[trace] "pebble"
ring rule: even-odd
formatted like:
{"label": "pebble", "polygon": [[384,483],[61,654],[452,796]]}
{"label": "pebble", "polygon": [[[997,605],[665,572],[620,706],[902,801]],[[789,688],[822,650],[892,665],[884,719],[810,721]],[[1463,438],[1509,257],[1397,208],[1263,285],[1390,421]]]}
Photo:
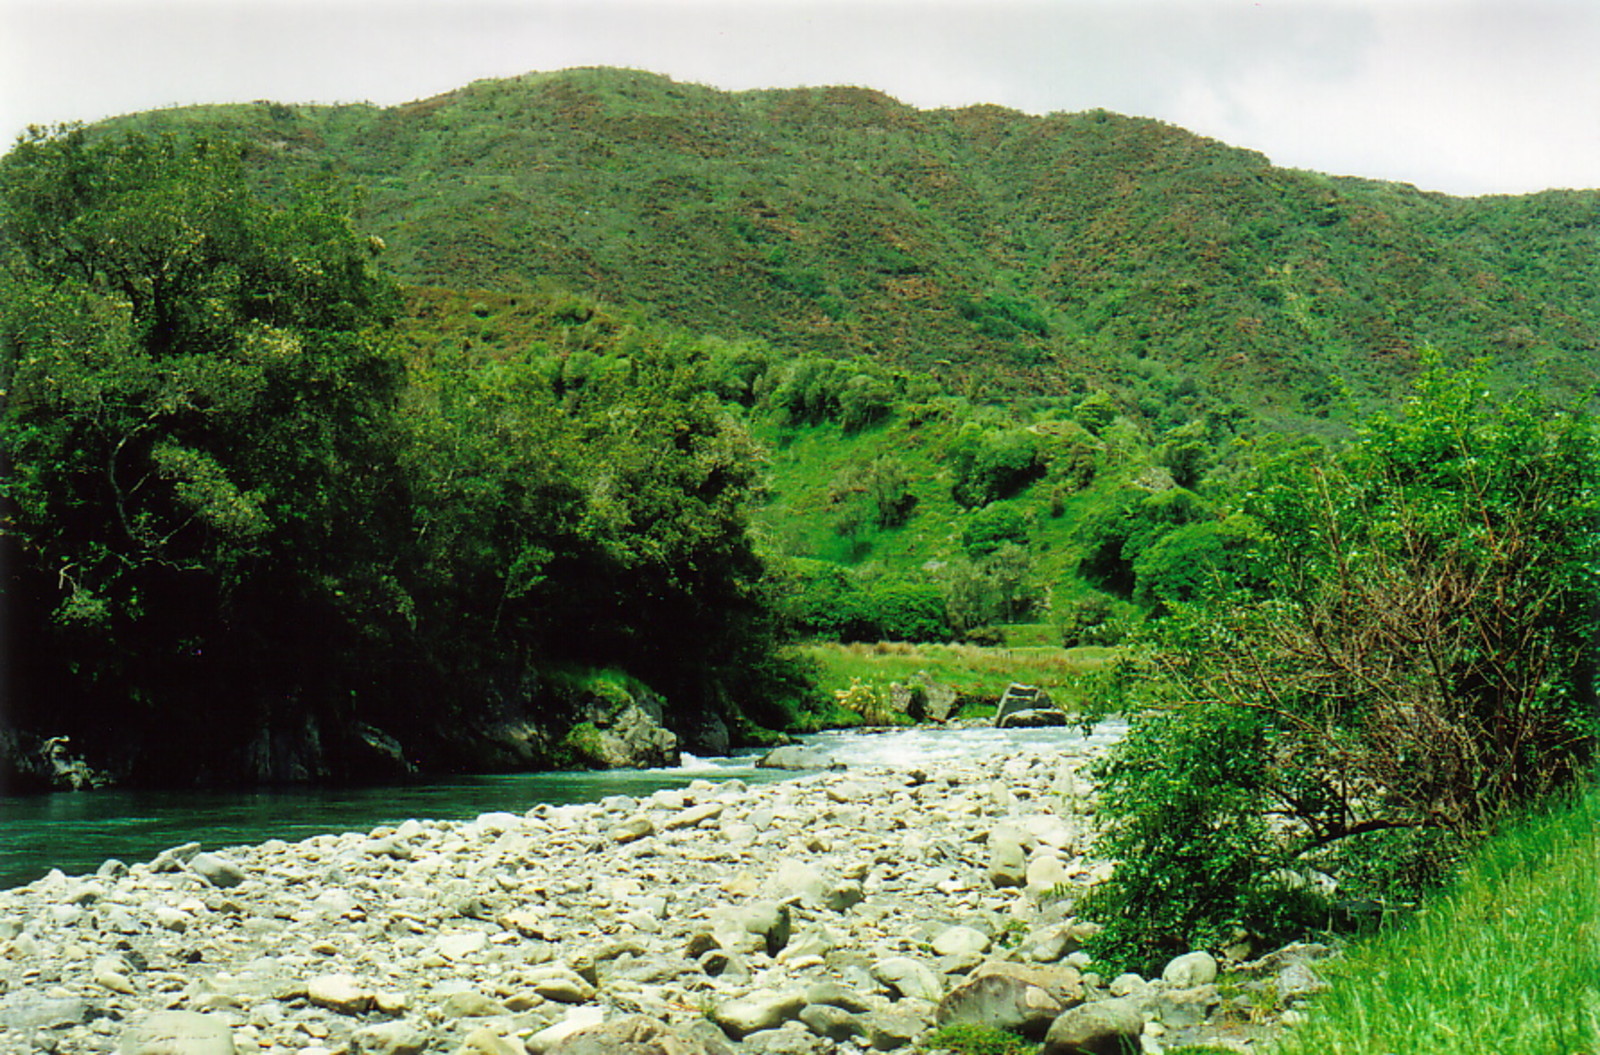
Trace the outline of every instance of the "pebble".
{"label": "pebble", "polygon": [[[107,863],[92,877],[51,876],[0,894],[0,1055],[47,1050],[155,1055],[167,1030],[172,1055],[447,1055],[524,1055],[599,1050],[612,1028],[665,1049],[736,1055],[910,1053],[936,1024],[942,1000],[960,990],[963,1009],[976,1006],[975,991],[1034,1029],[1048,1011],[1097,996],[1065,961],[1093,929],[1041,894],[1046,883],[1089,884],[1109,873],[1109,863],[1092,858],[1088,752],[1063,751],[1041,760],[1024,754],[943,764],[937,778],[885,769],[822,772],[768,785],[702,781],[653,795],[485,814],[470,822],[410,820],[398,825],[249,847],[174,846],[149,863]],[[1112,984],[1152,1021],[1160,1008],[1205,1009],[1200,997],[1158,1004],[1167,983]],[[1013,982],[971,982],[997,970]],[[1198,961],[1183,980],[1202,987]]]}

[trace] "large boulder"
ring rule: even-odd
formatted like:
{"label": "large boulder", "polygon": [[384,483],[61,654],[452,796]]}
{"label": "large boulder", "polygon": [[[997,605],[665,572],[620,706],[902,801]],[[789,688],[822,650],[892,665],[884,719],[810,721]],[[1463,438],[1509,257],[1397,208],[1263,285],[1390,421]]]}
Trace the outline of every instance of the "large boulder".
{"label": "large boulder", "polygon": [[937,1006],[936,1021],[940,1027],[965,1024],[1014,1031],[1034,1041],[1042,1040],[1058,1015],[1065,1009],[1065,1005],[1047,990],[1022,979],[1002,974],[986,974],[971,978],[946,994]]}
{"label": "large boulder", "polygon": [[118,1048],[120,1055],[234,1055],[236,1050],[230,1027],[222,1017],[186,1011],[163,1011],[150,1014],[124,1032]]}
{"label": "large boulder", "polygon": [[919,672],[917,680],[922,689],[922,711],[925,720],[936,722],[947,722],[956,716],[964,702],[956,690],[952,687],[935,681],[924,672]]}
{"label": "large boulder", "polygon": [[581,762],[595,768],[646,768],[676,766],[680,760],[677,736],[661,724],[658,707],[647,707],[634,699],[608,710],[593,707],[588,709],[588,720],[573,730],[565,742],[579,757]]}
{"label": "large boulder", "polygon": [[726,1042],[706,1031],[689,1027],[674,1027],[650,1017],[636,1014],[616,1019],[575,1032],[546,1049],[546,1055],[731,1055],[732,1050]]}
{"label": "large boulder", "polygon": [[1131,1000],[1114,998],[1080,1005],[1069,1009],[1056,1018],[1049,1028],[1039,1055],[1137,1055],[1142,1049],[1140,1039],[1144,1027],[1143,1017],[1136,1003]]}
{"label": "large boulder", "polygon": [[771,768],[789,770],[821,770],[830,768],[833,764],[833,757],[826,751],[801,745],[784,745],[769,751],[756,762],[757,768]]}

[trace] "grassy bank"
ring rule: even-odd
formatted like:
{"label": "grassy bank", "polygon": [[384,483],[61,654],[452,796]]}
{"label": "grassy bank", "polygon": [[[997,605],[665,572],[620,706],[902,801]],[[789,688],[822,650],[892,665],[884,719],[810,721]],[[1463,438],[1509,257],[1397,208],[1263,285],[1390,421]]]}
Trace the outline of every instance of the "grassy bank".
{"label": "grassy bank", "polygon": [[1449,890],[1404,927],[1355,948],[1338,968],[1332,987],[1311,1009],[1309,1021],[1286,1037],[1278,1055],[1398,1055],[1411,1052],[1458,1055],[1592,1055],[1600,1051],[1600,787],[1579,799],[1522,821],[1488,843]]}
{"label": "grassy bank", "polygon": [[[817,667],[819,687],[829,695],[855,681],[885,695],[891,683],[909,684],[924,673],[935,682],[949,685],[962,694],[987,701],[990,707],[1011,682],[1038,685],[1048,690],[1056,701],[1071,710],[1075,679],[1103,664],[1111,649],[1091,647],[1069,649],[1053,646],[982,647],[964,644],[915,644],[883,642],[872,644],[819,643],[803,646],[802,651]],[[962,714],[980,714],[984,712],[975,707]]]}

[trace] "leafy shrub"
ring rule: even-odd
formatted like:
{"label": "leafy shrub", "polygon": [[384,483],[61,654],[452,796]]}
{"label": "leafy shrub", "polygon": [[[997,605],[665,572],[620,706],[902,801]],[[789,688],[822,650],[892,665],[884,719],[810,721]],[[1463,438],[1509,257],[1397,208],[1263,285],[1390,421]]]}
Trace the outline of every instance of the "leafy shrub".
{"label": "leafy shrub", "polygon": [[1044,473],[1044,466],[1038,456],[1036,435],[1026,429],[994,429],[975,424],[962,426],[947,455],[953,472],[952,496],[961,505],[972,508],[1011,496]]}
{"label": "leafy shrub", "polygon": [[996,502],[984,507],[973,514],[963,531],[961,544],[968,556],[976,559],[991,555],[1003,545],[1009,543],[1026,548],[1029,538],[1029,525],[1027,519],[1014,503]]}
{"label": "leafy shrub", "polygon": [[1291,856],[1270,831],[1260,805],[1267,792],[1268,724],[1255,712],[1212,703],[1139,714],[1117,751],[1095,768],[1101,788],[1101,816],[1110,820],[1097,845],[1119,863],[1110,880],[1093,888],[1077,910],[1105,927],[1088,945],[1095,958],[1148,974],[1178,952],[1226,944],[1240,927],[1270,944],[1286,938],[1326,913],[1310,893],[1274,883],[1274,873],[1290,864]]}
{"label": "leafy shrub", "polygon": [[[1107,850],[1123,862],[1096,904],[1109,928],[1104,941],[1122,955],[1209,941],[1237,924],[1268,934],[1304,919],[1306,906],[1270,880],[1277,870],[1306,863],[1346,869],[1382,896],[1402,896],[1437,878],[1458,856],[1521,806],[1584,778],[1596,747],[1593,650],[1600,588],[1600,447],[1589,419],[1555,412],[1531,397],[1490,402],[1479,370],[1455,374],[1434,367],[1421,377],[1403,416],[1370,421],[1352,446],[1332,457],[1292,449],[1259,469],[1245,505],[1260,530],[1250,580],[1190,604],[1174,603],[1117,673],[1117,683],[1148,708],[1103,769]],[[1363,847],[1382,855],[1361,863]]]}

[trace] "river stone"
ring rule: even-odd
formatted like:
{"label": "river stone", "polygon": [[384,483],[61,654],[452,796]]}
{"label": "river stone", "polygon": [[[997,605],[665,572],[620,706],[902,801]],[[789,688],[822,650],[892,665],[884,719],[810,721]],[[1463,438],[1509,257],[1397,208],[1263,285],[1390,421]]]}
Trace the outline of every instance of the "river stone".
{"label": "river stone", "polygon": [[940,955],[962,958],[982,955],[990,949],[991,941],[987,935],[975,928],[963,925],[957,925],[945,929],[933,938],[932,945],[934,952]]}
{"label": "river stone", "polygon": [[816,1035],[835,1041],[843,1041],[866,1034],[866,1028],[851,1011],[829,1004],[808,1004],[799,1011],[798,1019]]}
{"label": "river stone", "polygon": [[731,935],[745,933],[760,937],[768,956],[775,956],[788,944],[792,931],[792,916],[788,906],[777,902],[762,901],[722,910],[713,917],[719,923],[718,940],[725,948],[738,945]]}
{"label": "river stone", "polygon": [[828,877],[819,869],[807,863],[788,858],[779,861],[776,872],[767,886],[777,900],[799,899],[808,906],[815,907],[821,904],[830,884]]}
{"label": "river stone", "polygon": [[153,911],[155,922],[163,929],[177,933],[182,933],[186,931],[190,922],[188,914],[170,905],[157,905]]}
{"label": "river stone", "polygon": [[605,1009],[597,1005],[586,1005],[572,1008],[562,1020],[532,1034],[525,1039],[524,1044],[530,1055],[546,1055],[560,1042],[582,1030],[600,1025],[604,1021]]}
{"label": "river stone", "polygon": [[1029,896],[1036,901],[1042,901],[1058,888],[1071,884],[1071,874],[1062,860],[1054,852],[1046,851],[1039,853],[1029,861],[1026,871],[1026,889]]}
{"label": "river stone", "polygon": [[748,1035],[740,1045],[741,1052],[746,1052],[750,1055],[833,1055],[838,1049],[833,1042],[816,1035],[798,1021],[791,1021],[773,1029],[759,1031]]}
{"label": "river stone", "polygon": [[1083,1002],[1084,992],[1083,976],[1078,968],[1069,964],[1045,965],[1032,965],[1002,960],[990,960],[981,965],[973,972],[975,977],[989,975],[1003,975],[1045,990],[1065,1007]]}
{"label": "river stone", "polygon": [[48,1029],[69,1027],[86,1022],[90,1013],[90,1005],[85,999],[75,996],[52,996],[34,989],[23,988],[0,996],[0,1025],[10,1030],[21,1031],[42,1028]]}
{"label": "river stone", "polygon": [[823,906],[832,911],[843,912],[865,900],[866,896],[860,882],[852,879],[848,879],[830,887],[823,896]]}
{"label": "river stone", "polygon": [[824,751],[799,745],[786,745],[774,749],[761,757],[756,763],[757,768],[770,768],[794,770],[828,769],[832,764],[832,756]]}
{"label": "river stone", "polygon": [[871,1004],[859,994],[834,982],[823,981],[812,984],[805,989],[804,994],[807,1004],[833,1006],[850,1012],[861,1013],[871,1009]]}
{"label": "river stone", "polygon": [[95,958],[91,970],[91,980],[102,987],[126,995],[132,995],[137,991],[126,973],[129,969],[128,963],[119,955],[105,955]]}
{"label": "river stone", "polygon": [[805,1004],[804,996],[796,993],[781,993],[757,989],[742,997],[715,1005],[710,1016],[732,1039],[741,1040],[749,1034],[762,1030],[775,1028],[796,1017]]}
{"label": "river stone", "polygon": [[687,808],[664,821],[662,825],[663,830],[672,831],[697,827],[720,817],[726,808],[724,804],[719,802],[709,802]]}
{"label": "river stone", "polygon": [[1027,882],[1027,855],[1019,833],[1008,829],[1004,835],[996,836],[1002,830],[997,828],[989,839],[988,879],[996,889],[1023,887]]}
{"label": "river stone", "polygon": [[919,1017],[887,1011],[875,1011],[862,1016],[861,1021],[866,1031],[866,1038],[873,1049],[884,1051],[893,1051],[910,1046],[916,1038],[924,1032],[927,1024]]}
{"label": "river stone", "polygon": [[1169,961],[1163,970],[1161,979],[1170,985],[1179,988],[1187,988],[1204,985],[1214,982],[1218,974],[1218,963],[1210,953],[1203,951],[1193,951],[1176,957]]}
{"label": "river stone", "polygon": [[628,844],[655,833],[655,823],[647,816],[641,814],[629,818],[613,826],[610,831],[610,838],[617,844]]}
{"label": "river stone", "polygon": [[200,852],[202,843],[196,842],[189,842],[162,850],[150,863],[150,871],[154,873],[180,872],[187,863]]}
{"label": "river stone", "polygon": [[535,992],[546,999],[569,1004],[581,1004],[593,999],[596,992],[595,987],[573,970],[563,967],[544,969],[528,977],[527,981]]}
{"label": "river stone", "polygon": [[1069,1009],[1056,1018],[1050,1027],[1039,1055],[1127,1055],[1141,1051],[1140,1037],[1145,1024],[1136,1004],[1126,999],[1110,999],[1085,1004]]}
{"label": "river stone", "polygon": [[150,1014],[124,1032],[119,1045],[120,1055],[236,1055],[231,1029],[221,1017],[186,1011],[164,1011]]}
{"label": "river stone", "polygon": [[366,1026],[358,1030],[352,1035],[350,1044],[353,1055],[418,1055],[426,1049],[429,1043],[429,1035],[415,1023],[403,1019]]}
{"label": "river stone", "polygon": [[187,862],[189,869],[203,878],[212,886],[220,888],[230,888],[242,884],[246,878],[246,874],[242,868],[230,859],[219,854],[207,853],[198,853]]}
{"label": "river stone", "polygon": [[1181,1029],[1201,1025],[1211,1011],[1221,1000],[1216,986],[1212,983],[1188,988],[1164,990],[1158,995],[1154,1003],[1154,1013],[1163,1025],[1171,1029]]}
{"label": "river stone", "polygon": [[374,995],[363,987],[349,974],[332,974],[312,978],[306,984],[306,996],[310,1003],[341,1014],[354,1015],[367,1011],[373,1005]]}
{"label": "river stone", "polygon": [[474,989],[451,993],[442,1003],[441,1010],[445,1017],[450,1019],[494,1016],[508,1013],[508,1008],[499,1002]]}
{"label": "river stone", "polygon": [[439,936],[434,945],[439,954],[448,960],[457,961],[465,959],[483,950],[488,945],[488,936],[480,931],[460,931]]}
{"label": "river stone", "polygon": [[480,1027],[469,1032],[456,1050],[456,1055],[525,1055],[525,1050],[521,1044],[488,1028]]}
{"label": "river stone", "polygon": [[887,958],[873,965],[871,971],[873,977],[903,997],[937,1002],[942,998],[943,989],[938,976],[925,964],[913,958],[901,956]]}
{"label": "river stone", "polygon": [[1055,1019],[1064,1009],[1064,1004],[1045,989],[1017,978],[1001,974],[988,974],[972,978],[953,989],[940,1001],[935,1018],[940,1027],[965,1024],[1014,1031],[1034,1041],[1042,1040]]}
{"label": "river stone", "polygon": [[575,1032],[547,1049],[547,1055],[732,1055],[732,1050],[722,1038],[681,1027],[675,1028],[648,1016],[635,1014],[615,1019]]}

